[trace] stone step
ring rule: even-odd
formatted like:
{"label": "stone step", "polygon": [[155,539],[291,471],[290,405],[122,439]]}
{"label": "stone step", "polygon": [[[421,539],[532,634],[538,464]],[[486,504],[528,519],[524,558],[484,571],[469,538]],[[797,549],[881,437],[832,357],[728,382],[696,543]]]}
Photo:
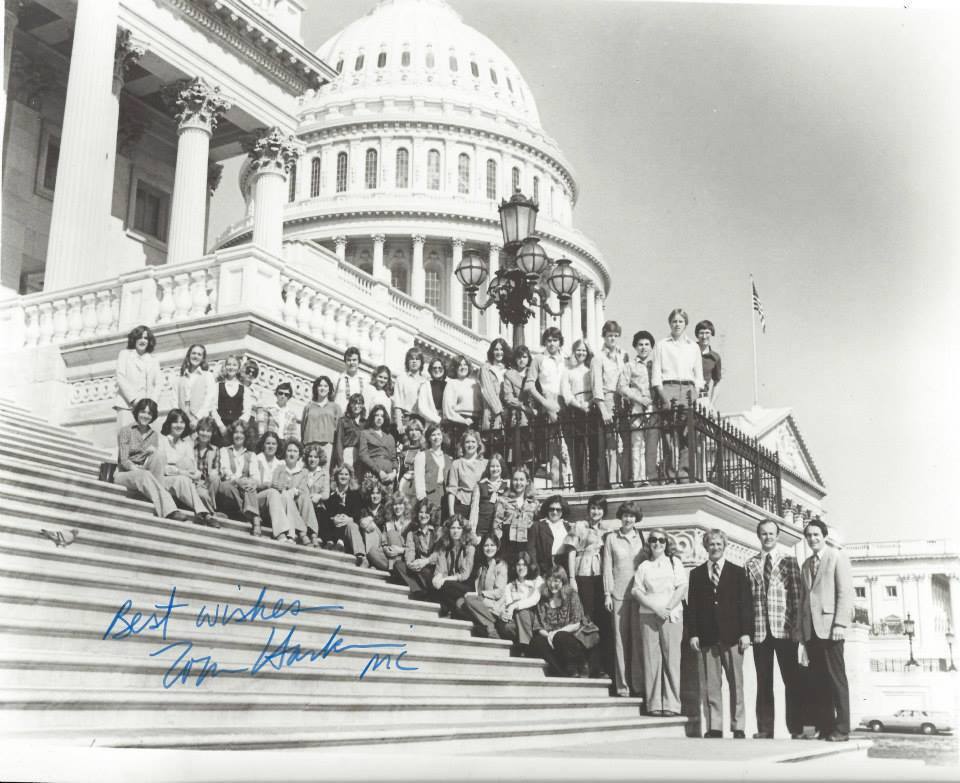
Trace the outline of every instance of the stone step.
{"label": "stone step", "polygon": [[70,591],[66,576],[84,585],[108,590],[121,601],[131,591],[147,594],[153,601],[165,601],[174,585],[180,594],[214,602],[254,601],[262,586],[266,586],[272,596],[284,596],[311,605],[344,604],[343,616],[355,620],[367,618],[378,622],[393,615],[413,624],[469,632],[471,623],[440,617],[435,603],[408,600],[405,587],[363,581],[364,571],[356,568],[357,580],[319,569],[310,564],[291,564],[285,568],[268,568],[238,557],[224,562],[199,558],[187,564],[174,553],[124,550],[109,552],[97,538],[81,531],[75,543],[61,549],[36,533],[45,521],[27,517],[18,528],[10,528],[5,517],[0,522],[0,538],[5,554],[0,570],[8,578],[25,578],[48,583],[55,589]]}
{"label": "stone step", "polygon": [[[57,651],[4,649],[0,653],[0,682],[14,682],[21,688],[60,688],[109,689],[158,694],[184,691],[208,694],[234,693],[258,700],[263,696],[294,695],[413,697],[457,697],[467,693],[488,697],[538,698],[542,696],[581,698],[596,698],[608,693],[608,682],[595,679],[496,676],[492,674],[463,674],[400,670],[394,661],[381,664],[378,670],[370,669],[362,679],[363,664],[341,660],[339,655],[311,662],[307,659],[279,670],[269,667],[252,676],[248,671],[256,659],[224,658],[213,661],[194,661],[188,669],[189,656],[178,663],[171,650],[163,658],[144,656],[142,660],[132,661],[125,656],[74,652],[65,657]],[[206,656],[206,651],[195,651],[198,656]]]}
{"label": "stone step", "polygon": [[58,447],[53,447],[40,443],[35,443],[29,440],[28,436],[11,437],[0,432],[0,464],[6,464],[15,459],[27,459],[43,467],[89,478],[97,479],[101,462],[110,460],[97,458],[82,452],[66,453]]}
{"label": "stone step", "polygon": [[158,632],[118,639],[102,638],[111,621],[111,615],[94,612],[53,612],[45,605],[42,620],[20,621],[18,612],[0,619],[0,643],[9,653],[58,652],[66,659],[79,652],[95,656],[106,650],[132,664],[145,660],[169,644],[178,645],[159,659],[172,664],[183,650],[190,649],[193,656],[211,656],[217,660],[241,661],[250,667],[264,655],[267,668],[274,661],[288,660],[299,651],[317,658],[325,667],[332,662],[339,669],[360,671],[373,654],[400,657],[403,664],[431,674],[502,678],[523,681],[544,676],[542,660],[497,655],[465,645],[456,646],[418,634],[415,628],[403,638],[387,630],[358,632],[347,622],[338,633],[336,622],[322,630],[320,622],[282,625],[272,623],[232,626],[227,629],[199,629],[184,615],[171,618],[166,642]]}
{"label": "stone step", "polygon": [[481,740],[488,751],[491,745],[499,750],[529,748],[528,738],[548,738],[554,744],[567,736],[581,743],[587,736],[624,742],[632,738],[640,741],[658,736],[681,736],[687,719],[672,719],[640,717],[628,719],[609,719],[586,721],[574,719],[519,724],[511,722],[491,725],[486,723],[445,723],[412,727],[398,727],[396,723],[358,727],[291,728],[285,725],[258,726],[253,730],[228,732],[206,725],[189,725],[161,732],[116,731],[107,733],[80,728],[67,732],[16,732],[10,737],[27,739],[55,737],[58,743],[67,746],[85,746],[96,740],[97,745],[120,748],[161,748],[231,750],[331,748],[358,751],[368,746],[396,748],[401,742],[404,752],[414,752],[411,743],[421,743]]}
{"label": "stone step", "polygon": [[7,417],[18,421],[22,421],[36,425],[59,430],[69,431],[60,425],[53,424],[47,419],[37,414],[24,406],[5,400],[0,400],[0,416]]}
{"label": "stone step", "polygon": [[253,725],[298,727],[325,720],[335,711],[338,726],[347,727],[398,724],[408,727],[447,723],[529,724],[573,719],[587,721],[638,718],[643,707],[640,699],[541,697],[535,701],[512,697],[461,696],[456,698],[355,696],[339,697],[320,695],[263,696],[253,699],[244,694],[213,694],[173,690],[162,693],[132,693],[124,690],[38,689],[0,689],[0,724],[25,732],[70,730],[82,726],[89,730],[157,731],[204,724],[222,729],[245,729]]}
{"label": "stone step", "polygon": [[[510,645],[502,640],[473,639],[463,628],[446,628],[437,621],[420,623],[401,611],[378,614],[375,606],[364,605],[348,616],[349,603],[317,603],[267,591],[259,605],[264,609],[252,620],[243,622],[242,614],[250,616],[262,588],[249,589],[243,602],[226,595],[227,603],[192,599],[187,591],[176,590],[174,603],[183,607],[170,612],[166,628],[168,638],[187,639],[198,644],[215,644],[221,640],[263,646],[271,629],[276,629],[276,643],[291,629],[296,628],[296,636],[322,637],[321,644],[339,627],[342,635],[361,643],[373,643],[386,638],[425,653],[451,653],[463,660],[481,660],[497,666],[511,665],[540,670],[542,664],[509,657]],[[22,634],[38,623],[37,635],[46,638],[69,626],[85,629],[101,640],[119,611],[121,616],[114,628],[114,634],[123,632],[138,610],[145,618],[170,602],[171,592],[150,594],[131,590],[122,593],[79,587],[67,597],[59,585],[49,585],[40,579],[4,579],[0,591],[0,602],[5,606],[0,626],[7,620],[22,626]],[[163,644],[160,629],[148,628],[138,636],[159,647]],[[275,611],[277,599],[283,599],[283,605]],[[130,609],[123,612],[125,601],[131,601]],[[319,608],[343,606],[343,610]]]}
{"label": "stone step", "polygon": [[87,447],[94,454],[108,458],[116,453],[115,446],[104,447],[95,444],[91,441],[76,434],[69,429],[35,421],[18,419],[0,411],[0,426],[7,432],[26,436],[42,438],[54,445],[64,445],[78,447]]}

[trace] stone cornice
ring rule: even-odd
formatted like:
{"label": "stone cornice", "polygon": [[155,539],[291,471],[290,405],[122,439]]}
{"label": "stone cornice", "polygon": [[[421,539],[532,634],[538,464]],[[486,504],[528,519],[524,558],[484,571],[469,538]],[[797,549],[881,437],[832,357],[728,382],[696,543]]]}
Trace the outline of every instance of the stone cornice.
{"label": "stone cornice", "polygon": [[335,71],[318,58],[304,46],[246,4],[237,0],[160,0],[196,26],[216,37],[245,59],[255,64],[257,70],[264,72],[295,94],[302,94],[308,89],[315,88],[336,76]]}
{"label": "stone cornice", "polygon": [[519,139],[507,133],[473,127],[465,123],[452,120],[381,120],[370,118],[345,117],[341,120],[326,118],[323,127],[315,130],[306,130],[298,133],[299,138],[306,142],[334,140],[341,136],[347,136],[352,130],[366,133],[380,131],[388,132],[392,135],[401,130],[419,130],[437,132],[450,132],[495,141],[518,149],[543,161],[558,172],[571,191],[571,201],[575,205],[579,195],[579,190],[571,167],[558,157],[542,150],[530,142]]}

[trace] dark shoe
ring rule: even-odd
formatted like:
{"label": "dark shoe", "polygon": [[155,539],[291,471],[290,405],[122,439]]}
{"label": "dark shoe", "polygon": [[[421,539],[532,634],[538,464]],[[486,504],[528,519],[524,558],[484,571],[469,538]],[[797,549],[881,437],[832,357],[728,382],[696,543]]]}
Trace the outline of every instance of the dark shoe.
{"label": "dark shoe", "polygon": [[355,556],[355,563],[357,567],[362,567],[366,565],[366,558],[364,554],[358,553]]}
{"label": "dark shoe", "polygon": [[801,732],[799,733],[791,733],[791,739],[794,740],[801,740],[806,739],[805,735]]}
{"label": "dark shoe", "polygon": [[745,732],[742,730],[734,730],[733,733],[733,738],[736,739],[744,739],[745,737]]}
{"label": "dark shoe", "polygon": [[722,731],[718,730],[710,730],[704,733],[704,738],[722,738]]}
{"label": "dark shoe", "polygon": [[180,522],[185,522],[190,520],[190,517],[182,511],[177,510],[168,515],[167,519]]}
{"label": "dark shoe", "polygon": [[773,735],[769,733],[765,732],[758,732],[753,735],[753,739],[773,739]]}
{"label": "dark shoe", "polygon": [[210,527],[216,529],[222,529],[222,523],[220,518],[215,514],[209,516],[206,520],[206,524]]}
{"label": "dark shoe", "polygon": [[829,742],[845,742],[849,740],[849,735],[841,733],[837,731],[832,731],[825,739]]}

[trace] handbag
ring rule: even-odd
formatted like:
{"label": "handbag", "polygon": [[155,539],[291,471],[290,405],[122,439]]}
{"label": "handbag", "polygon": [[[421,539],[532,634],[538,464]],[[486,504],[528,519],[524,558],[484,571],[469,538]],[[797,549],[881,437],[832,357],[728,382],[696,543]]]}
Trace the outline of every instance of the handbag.
{"label": "handbag", "polygon": [[588,650],[593,649],[599,642],[599,628],[592,620],[586,619],[581,622],[580,627],[572,634]]}

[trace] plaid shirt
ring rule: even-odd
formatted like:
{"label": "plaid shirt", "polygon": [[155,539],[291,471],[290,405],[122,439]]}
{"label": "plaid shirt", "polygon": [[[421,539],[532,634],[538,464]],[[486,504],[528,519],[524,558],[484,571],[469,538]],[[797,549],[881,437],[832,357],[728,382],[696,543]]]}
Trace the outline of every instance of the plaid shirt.
{"label": "plaid shirt", "polygon": [[754,643],[764,642],[767,636],[767,625],[769,620],[770,634],[773,638],[799,640],[799,608],[801,584],[800,568],[794,556],[783,555],[773,566],[769,587],[765,587],[763,579],[765,552],[748,559],[746,569],[752,592],[754,613]]}

